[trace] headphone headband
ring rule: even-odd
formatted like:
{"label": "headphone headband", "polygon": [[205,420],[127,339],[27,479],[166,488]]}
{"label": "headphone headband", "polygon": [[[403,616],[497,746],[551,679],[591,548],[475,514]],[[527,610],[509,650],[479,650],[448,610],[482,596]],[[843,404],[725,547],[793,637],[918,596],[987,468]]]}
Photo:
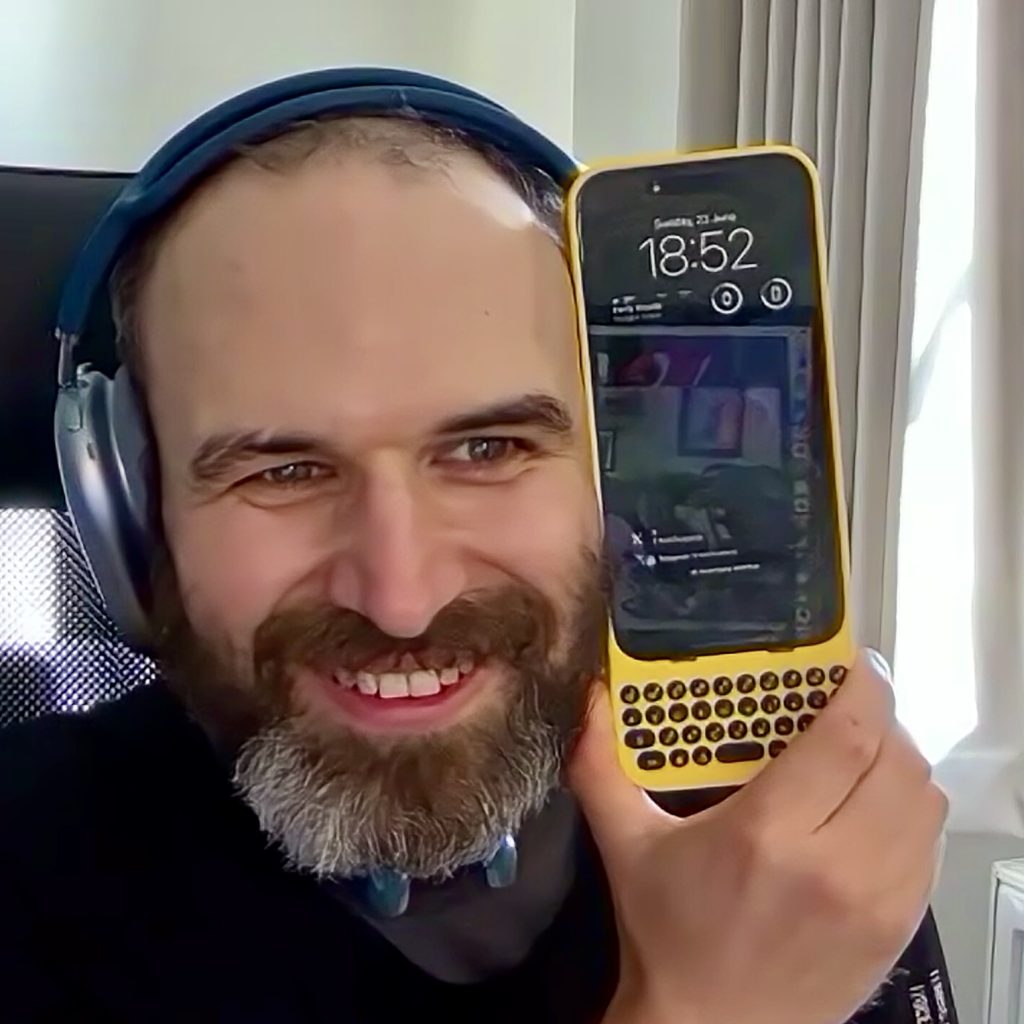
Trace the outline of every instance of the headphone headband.
{"label": "headphone headband", "polygon": [[104,284],[123,247],[140,225],[171,206],[192,184],[219,164],[240,144],[258,140],[296,121],[331,113],[396,113],[410,110],[461,130],[506,152],[514,160],[540,169],[566,186],[578,170],[575,162],[554,144],[502,106],[476,92],[433,76],[387,68],[357,68],[304,73],[254,88],[213,108],[182,129],[157,151],[117,197],[88,238],[65,285],[60,301],[55,335],[72,343],[81,336],[96,294]]}

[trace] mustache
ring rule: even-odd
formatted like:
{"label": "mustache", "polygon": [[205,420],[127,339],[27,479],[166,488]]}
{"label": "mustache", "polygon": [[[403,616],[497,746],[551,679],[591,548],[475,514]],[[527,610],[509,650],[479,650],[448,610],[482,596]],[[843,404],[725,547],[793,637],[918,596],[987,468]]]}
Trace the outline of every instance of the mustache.
{"label": "mustache", "polygon": [[510,663],[530,663],[545,656],[556,634],[556,623],[550,603],[536,590],[522,583],[500,589],[463,594],[438,612],[423,635],[411,638],[397,638],[386,633],[357,611],[324,604],[286,609],[270,617],[257,629],[253,646],[254,663],[259,673],[278,672],[286,666],[301,666],[327,672],[340,668],[355,672],[379,660],[397,664],[406,653],[428,667],[444,667],[457,657],[471,656],[475,660],[494,659]]}

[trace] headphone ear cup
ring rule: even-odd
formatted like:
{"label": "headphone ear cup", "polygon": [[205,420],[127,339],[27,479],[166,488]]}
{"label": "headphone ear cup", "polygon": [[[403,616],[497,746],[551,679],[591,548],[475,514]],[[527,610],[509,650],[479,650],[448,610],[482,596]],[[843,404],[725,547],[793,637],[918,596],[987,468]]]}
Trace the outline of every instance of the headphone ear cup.
{"label": "headphone ear cup", "polygon": [[150,567],[153,548],[147,470],[150,451],[147,426],[123,367],[112,380],[97,372],[80,372],[76,386],[59,391],[55,413],[55,438],[60,474],[69,512],[105,608],[121,634],[134,647],[147,653],[152,645],[148,620]]}
{"label": "headphone ear cup", "polygon": [[148,574],[154,545],[153,495],[151,434],[143,405],[131,380],[128,370],[122,366],[116,372],[112,385],[111,414],[112,449],[120,471],[126,507],[125,531],[131,534],[130,543],[145,559]]}

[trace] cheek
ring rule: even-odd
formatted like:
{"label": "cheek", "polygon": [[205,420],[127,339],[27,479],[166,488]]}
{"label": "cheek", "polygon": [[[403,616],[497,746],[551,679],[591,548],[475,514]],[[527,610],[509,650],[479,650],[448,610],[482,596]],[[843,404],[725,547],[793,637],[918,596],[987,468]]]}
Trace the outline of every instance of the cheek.
{"label": "cheek", "polygon": [[222,505],[195,510],[168,519],[168,540],[172,550],[186,608],[195,629],[203,635],[217,634],[228,637],[235,647],[247,647],[255,629],[271,612],[296,578],[296,566],[303,566],[304,539],[300,530],[283,528],[275,517],[266,513]]}
{"label": "cheek", "polygon": [[503,571],[527,581],[561,604],[575,580],[582,549],[597,551],[600,543],[600,517],[592,480],[584,470],[572,465],[564,465],[553,471],[544,470],[525,475],[511,490],[496,495],[479,521],[482,553],[498,564]]}

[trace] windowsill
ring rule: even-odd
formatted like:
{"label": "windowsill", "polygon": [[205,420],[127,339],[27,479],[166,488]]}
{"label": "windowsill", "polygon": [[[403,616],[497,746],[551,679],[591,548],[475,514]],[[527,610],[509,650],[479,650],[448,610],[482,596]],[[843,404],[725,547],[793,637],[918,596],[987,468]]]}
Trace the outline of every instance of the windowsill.
{"label": "windowsill", "polygon": [[951,832],[995,834],[1024,839],[1024,739],[1018,744],[1003,744],[984,739],[977,730],[962,741],[933,767],[933,779],[946,792],[950,802],[947,830]]}

